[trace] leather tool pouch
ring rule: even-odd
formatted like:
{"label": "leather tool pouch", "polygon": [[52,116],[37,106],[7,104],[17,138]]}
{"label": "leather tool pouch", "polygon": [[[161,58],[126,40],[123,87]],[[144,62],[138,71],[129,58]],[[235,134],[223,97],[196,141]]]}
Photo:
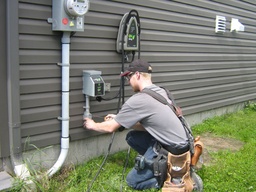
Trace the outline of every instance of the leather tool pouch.
{"label": "leather tool pouch", "polygon": [[174,155],[170,153],[168,153],[168,161],[167,176],[166,180],[162,189],[162,192],[191,192],[193,189],[193,182],[190,175],[190,166],[191,156],[190,151],[187,152],[180,155]]}

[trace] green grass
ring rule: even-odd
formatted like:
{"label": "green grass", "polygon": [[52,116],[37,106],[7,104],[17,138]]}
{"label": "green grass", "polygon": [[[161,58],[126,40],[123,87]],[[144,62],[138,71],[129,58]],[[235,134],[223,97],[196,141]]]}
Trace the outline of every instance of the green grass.
{"label": "green grass", "polygon": [[[243,110],[234,113],[212,118],[207,120],[200,124],[192,127],[194,135],[201,135],[204,133],[209,132],[217,136],[233,138],[244,142],[244,146],[237,152],[231,152],[230,150],[226,150],[217,152],[209,152],[215,163],[209,166],[204,166],[197,172],[203,180],[205,192],[245,192],[249,191],[256,192],[256,137],[256,103],[248,103],[247,107]],[[78,192],[87,191],[104,158],[103,156],[85,163],[81,165],[64,168],[50,180],[43,190],[39,191],[62,192]],[[91,188],[91,192],[119,192],[122,184],[122,191],[130,192],[135,191],[128,187],[125,182],[125,178],[122,182],[122,174],[127,152],[123,151],[109,156],[105,165]],[[131,150],[131,152],[124,178],[134,164],[135,152]],[[158,191],[156,190],[143,190],[149,192]]]}

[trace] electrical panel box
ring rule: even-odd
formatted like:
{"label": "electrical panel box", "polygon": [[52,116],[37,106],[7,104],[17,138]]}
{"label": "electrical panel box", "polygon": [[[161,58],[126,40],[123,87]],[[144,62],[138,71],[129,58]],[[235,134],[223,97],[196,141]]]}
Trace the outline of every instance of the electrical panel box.
{"label": "electrical panel box", "polygon": [[51,20],[52,24],[52,30],[55,31],[84,31],[84,15],[88,12],[89,6],[89,0],[52,0],[52,16]]}
{"label": "electrical panel box", "polygon": [[83,94],[90,96],[96,97],[97,96],[101,96],[105,95],[105,83],[101,76],[101,71],[91,70],[83,70]]}

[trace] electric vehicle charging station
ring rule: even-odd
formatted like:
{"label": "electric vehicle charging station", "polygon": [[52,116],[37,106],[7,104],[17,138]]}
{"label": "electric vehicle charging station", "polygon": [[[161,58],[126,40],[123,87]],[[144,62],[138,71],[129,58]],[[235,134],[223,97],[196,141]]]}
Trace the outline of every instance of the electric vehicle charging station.
{"label": "electric vehicle charging station", "polygon": [[[122,52],[122,49],[126,51],[138,51],[139,47],[139,40],[138,35],[139,31],[137,18],[134,16],[127,17],[129,16],[129,13],[126,13],[123,17],[120,23],[120,25],[117,39],[116,48],[117,52],[120,53]],[[121,36],[124,35],[124,37]],[[123,45],[123,49],[122,47]]]}
{"label": "electric vehicle charging station", "polygon": [[[135,52],[138,51],[138,60],[140,57],[140,34],[141,30],[140,25],[140,19],[139,14],[136,9],[135,11],[134,9],[130,11],[126,13],[125,13],[121,20],[119,25],[119,29],[116,42],[116,49],[117,53],[121,53],[122,55],[122,67],[121,72],[124,72],[124,66],[125,62],[129,61],[128,55],[132,53],[132,58],[130,62],[134,61]],[[124,77],[122,77],[121,82],[121,88],[122,104],[124,103],[124,93],[125,95],[124,86]]]}

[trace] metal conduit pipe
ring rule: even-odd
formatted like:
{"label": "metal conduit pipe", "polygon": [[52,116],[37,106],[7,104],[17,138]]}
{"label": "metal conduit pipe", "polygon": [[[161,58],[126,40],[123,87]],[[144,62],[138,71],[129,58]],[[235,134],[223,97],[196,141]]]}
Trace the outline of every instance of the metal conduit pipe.
{"label": "metal conduit pipe", "polygon": [[70,32],[63,32],[63,35],[61,40],[62,44],[62,61],[61,65],[62,69],[62,116],[58,119],[62,121],[62,125],[61,132],[62,130],[61,139],[61,149],[59,157],[55,164],[47,171],[47,175],[50,177],[56,173],[61,167],[63,165],[68,153],[69,147],[69,82],[70,76],[69,78],[70,64]]}

